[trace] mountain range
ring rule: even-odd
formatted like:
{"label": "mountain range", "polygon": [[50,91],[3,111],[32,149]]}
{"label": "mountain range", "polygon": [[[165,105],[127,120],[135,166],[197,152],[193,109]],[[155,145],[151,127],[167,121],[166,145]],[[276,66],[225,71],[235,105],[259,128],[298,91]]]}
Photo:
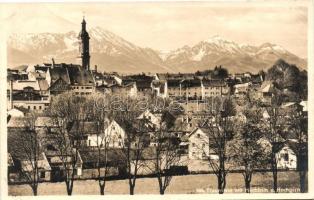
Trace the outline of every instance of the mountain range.
{"label": "mountain range", "polygon": [[[90,37],[91,68],[97,65],[99,71],[114,71],[122,73],[159,72],[193,72],[200,70],[212,69],[217,65],[221,65],[227,68],[231,73],[238,72],[256,72],[270,67],[280,58],[285,60],[290,63],[295,64],[302,69],[307,69],[307,59],[300,58],[277,44],[265,43],[259,46],[238,44],[232,41],[226,40],[218,36],[211,37],[192,46],[184,46],[180,48],[166,52],[161,51],[150,48],[143,48],[131,43],[109,31],[99,27],[95,27],[88,30]],[[20,65],[31,64],[39,64],[45,62],[50,62],[53,57],[57,63],[79,63],[78,52],[78,33],[73,31],[64,33],[15,34],[11,34],[7,42],[8,60],[8,66],[12,68]]]}

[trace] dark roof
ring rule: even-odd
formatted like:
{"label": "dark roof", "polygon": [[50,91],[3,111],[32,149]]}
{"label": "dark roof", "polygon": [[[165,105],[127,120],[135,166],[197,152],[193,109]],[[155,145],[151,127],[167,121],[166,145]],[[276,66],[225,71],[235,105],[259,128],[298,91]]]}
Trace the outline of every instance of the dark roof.
{"label": "dark roof", "polygon": [[167,80],[167,85],[168,89],[170,87],[180,87],[180,85],[182,81],[180,80]]}
{"label": "dark roof", "polygon": [[183,88],[184,87],[188,87],[186,88],[193,87],[201,87],[201,80],[199,79],[189,79],[187,80],[183,80],[181,84]]}
{"label": "dark roof", "polygon": [[67,67],[70,80],[71,85],[94,85],[94,80],[92,75],[90,71],[85,70],[81,67],[77,66],[69,66],[71,67]]}
{"label": "dark roof", "polygon": [[70,80],[67,69],[62,67],[54,67],[49,69],[51,78],[51,82],[53,83],[59,79],[61,79],[67,83],[68,84],[70,84]]}
{"label": "dark roof", "polygon": [[91,134],[96,134],[98,131],[98,127],[96,122],[74,122],[70,130],[70,133],[74,133]]}
{"label": "dark roof", "polygon": [[251,82],[255,84],[259,84],[263,82],[263,79],[261,75],[257,74],[258,75],[251,75]]}
{"label": "dark roof", "polygon": [[[30,139],[32,137],[27,136],[23,137],[23,135],[28,134],[30,133],[25,129],[8,129],[8,136],[7,140],[9,145],[8,146],[8,151],[11,155],[13,159],[17,159],[21,161],[24,160],[28,160],[30,152],[25,150],[26,149],[30,149],[32,144],[32,141],[26,139]],[[42,154],[42,149],[40,149],[39,160],[45,159],[44,158]]]}
{"label": "dark roof", "polygon": [[34,66],[34,67],[36,71],[40,71],[47,72],[49,68],[50,67],[45,66],[41,66],[38,65]]}
{"label": "dark roof", "polygon": [[220,87],[225,86],[227,85],[225,81],[218,79],[203,79],[202,82],[205,87],[209,86],[216,87]]}
{"label": "dark roof", "polygon": [[87,149],[82,150],[79,150],[80,155],[83,162],[84,163],[97,163],[99,157],[101,163],[105,162],[106,152],[107,154],[107,161],[111,163],[116,162],[118,163],[123,161],[122,154],[122,150],[120,149],[106,149],[108,150],[102,149],[101,148],[100,153],[99,155],[98,149]]}
{"label": "dark roof", "polygon": [[190,73],[157,73],[156,76],[161,80],[169,80],[180,79],[178,80],[187,79],[194,79],[195,75],[196,74]]}

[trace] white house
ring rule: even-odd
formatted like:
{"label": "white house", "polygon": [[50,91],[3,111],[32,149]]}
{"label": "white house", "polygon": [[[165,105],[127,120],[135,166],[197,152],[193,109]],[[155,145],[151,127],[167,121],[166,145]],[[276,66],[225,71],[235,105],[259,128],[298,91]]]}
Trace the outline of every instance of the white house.
{"label": "white house", "polygon": [[292,149],[288,144],[284,144],[280,149],[279,147],[277,154],[276,152],[276,156],[278,163],[277,165],[279,169],[296,169],[297,167],[297,157],[295,153]]}
{"label": "white house", "polygon": [[119,148],[123,147],[124,143],[125,133],[124,129],[115,121],[114,120],[110,122],[107,123],[109,124],[105,129],[104,134],[88,134],[87,139],[87,145],[90,146],[103,146],[107,143],[109,146],[110,147],[115,148]]}
{"label": "white house", "polygon": [[189,159],[206,159],[209,157],[212,159],[218,159],[218,156],[213,152],[209,151],[209,140],[208,135],[210,134],[210,130],[206,128],[196,128],[195,130],[190,133],[188,141],[189,141],[188,155]]}

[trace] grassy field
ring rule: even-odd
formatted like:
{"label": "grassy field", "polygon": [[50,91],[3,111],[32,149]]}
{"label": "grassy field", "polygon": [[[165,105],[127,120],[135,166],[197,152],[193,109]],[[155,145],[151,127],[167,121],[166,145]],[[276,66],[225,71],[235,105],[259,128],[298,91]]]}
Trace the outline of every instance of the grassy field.
{"label": "grassy field", "polygon": [[[211,174],[205,174],[203,175],[195,175],[179,176],[173,177],[170,185],[166,191],[166,194],[184,194],[207,193],[217,193],[216,189],[217,187],[217,179],[215,175]],[[280,172],[278,175],[278,187],[282,190],[279,192],[298,192],[299,182],[299,178],[297,172],[288,171],[290,172]],[[251,192],[256,192],[260,193],[267,192],[271,192],[272,184],[272,178],[271,173],[254,173],[251,185]],[[98,195],[99,191],[98,182],[94,180],[87,180],[85,181],[75,181],[73,195]],[[158,194],[158,186],[156,178],[139,178],[136,183],[135,194]],[[38,195],[66,195],[65,182],[59,183],[39,183]],[[242,175],[238,173],[230,173],[227,177],[226,193],[233,192],[243,192],[244,188],[244,184]],[[106,194],[128,194],[129,190],[127,180],[117,180],[113,181],[107,181]],[[27,185],[9,185],[9,195],[17,196],[22,195],[32,195],[31,188]]]}

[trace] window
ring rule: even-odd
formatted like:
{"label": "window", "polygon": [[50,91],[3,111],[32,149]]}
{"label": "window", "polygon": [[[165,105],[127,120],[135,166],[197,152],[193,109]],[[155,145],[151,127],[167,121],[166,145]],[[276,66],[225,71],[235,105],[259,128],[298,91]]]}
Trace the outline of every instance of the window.
{"label": "window", "polygon": [[284,157],[284,161],[289,161],[289,154],[287,153],[285,153],[283,157]]}
{"label": "window", "polygon": [[205,143],[204,144],[203,142],[202,147],[205,148]]}
{"label": "window", "polygon": [[33,110],[36,110],[36,106],[32,107],[35,109]]}
{"label": "window", "polygon": [[42,106],[39,106],[39,110],[43,109],[42,108]]}
{"label": "window", "polygon": [[195,143],[192,143],[192,147],[195,147]]}
{"label": "window", "polygon": [[40,178],[45,178],[45,172],[43,171],[41,172],[40,173]]}
{"label": "window", "polygon": [[200,138],[200,134],[197,134],[197,138]]}

